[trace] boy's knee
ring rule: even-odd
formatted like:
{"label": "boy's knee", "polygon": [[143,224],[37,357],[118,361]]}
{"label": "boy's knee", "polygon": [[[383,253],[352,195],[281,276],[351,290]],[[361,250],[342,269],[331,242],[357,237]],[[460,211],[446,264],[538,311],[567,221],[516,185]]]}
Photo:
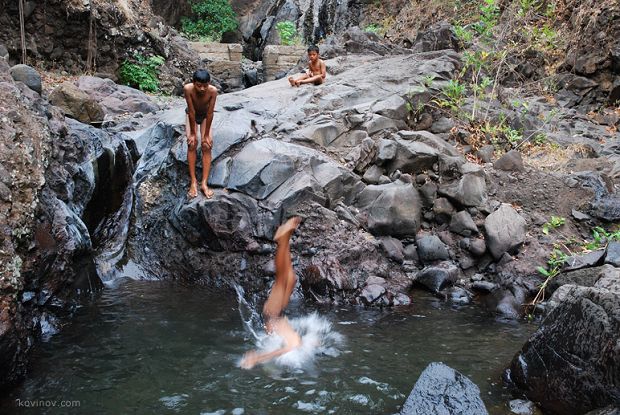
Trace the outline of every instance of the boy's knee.
{"label": "boy's knee", "polygon": [[201,150],[203,153],[204,154],[210,154],[211,152],[211,148],[207,146],[207,143],[201,143]]}
{"label": "boy's knee", "polygon": [[190,144],[188,142],[188,152],[195,152],[197,149],[197,145],[196,143]]}

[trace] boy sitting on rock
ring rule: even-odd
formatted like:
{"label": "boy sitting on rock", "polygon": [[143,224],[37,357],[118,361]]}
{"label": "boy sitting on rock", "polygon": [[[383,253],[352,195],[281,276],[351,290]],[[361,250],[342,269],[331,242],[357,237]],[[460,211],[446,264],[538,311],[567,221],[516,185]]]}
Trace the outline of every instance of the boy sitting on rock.
{"label": "boy sitting on rock", "polygon": [[307,50],[309,62],[309,68],[305,73],[295,78],[292,76],[288,78],[291,86],[299,86],[303,84],[313,83],[315,85],[319,85],[323,83],[326,77],[326,66],[323,60],[319,56],[319,48],[315,45],[311,45]]}

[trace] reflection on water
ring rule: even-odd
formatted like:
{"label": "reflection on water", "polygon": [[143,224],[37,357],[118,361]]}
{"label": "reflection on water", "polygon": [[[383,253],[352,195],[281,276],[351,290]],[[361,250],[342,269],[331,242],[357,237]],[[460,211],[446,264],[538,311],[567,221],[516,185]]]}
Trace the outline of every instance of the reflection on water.
{"label": "reflection on water", "polygon": [[[330,326],[317,331],[324,346],[319,353],[303,360],[301,365],[269,363],[247,371],[236,366],[243,353],[255,347],[257,340],[241,320],[236,293],[211,292],[207,289],[153,281],[127,281],[105,291],[97,301],[81,308],[70,325],[37,348],[29,377],[22,385],[0,401],[0,413],[175,414],[367,414],[391,414],[397,412],[422,370],[432,361],[441,361],[469,376],[481,389],[483,399],[492,414],[508,413],[505,403],[510,397],[501,386],[501,372],[535,327],[517,323],[501,323],[475,306],[455,308],[424,293],[415,292],[412,306],[388,311],[359,308],[308,308],[300,302],[290,304],[290,318],[293,323],[310,327],[323,324]],[[16,407],[17,400],[79,401],[79,407],[26,409]]]}

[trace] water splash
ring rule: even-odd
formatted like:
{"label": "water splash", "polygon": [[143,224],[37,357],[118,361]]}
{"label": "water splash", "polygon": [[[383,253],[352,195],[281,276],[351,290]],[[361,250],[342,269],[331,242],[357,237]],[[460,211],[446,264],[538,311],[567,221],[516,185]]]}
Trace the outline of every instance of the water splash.
{"label": "water splash", "polygon": [[232,285],[237,294],[239,313],[245,329],[248,333],[249,331],[256,341],[260,338],[259,334],[257,333],[264,325],[261,316],[256,310],[256,308],[245,299],[245,291],[240,285],[233,283]]}
{"label": "water splash", "polygon": [[[289,319],[291,325],[301,338],[301,346],[277,358],[273,361],[277,366],[295,369],[307,368],[314,360],[316,356],[321,355],[336,357],[340,355],[340,347],[344,341],[344,337],[333,329],[332,322],[314,312],[307,315]],[[283,346],[283,339],[278,335],[265,333],[262,319],[255,306],[246,300],[244,288],[236,284],[232,284],[238,296],[239,312],[245,330],[253,336],[259,353],[268,352],[275,350]]]}

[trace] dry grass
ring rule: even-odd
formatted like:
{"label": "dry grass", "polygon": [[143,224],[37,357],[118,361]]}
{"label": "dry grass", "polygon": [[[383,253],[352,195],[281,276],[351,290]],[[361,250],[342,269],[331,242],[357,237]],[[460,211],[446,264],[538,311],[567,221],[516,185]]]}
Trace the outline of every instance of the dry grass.
{"label": "dry grass", "polygon": [[568,173],[570,171],[567,167],[571,160],[586,158],[590,157],[592,150],[588,146],[581,144],[573,144],[566,147],[560,147],[558,144],[546,143],[542,145],[535,145],[529,144],[524,146],[521,150],[525,162],[531,166],[543,171],[548,171]]}

